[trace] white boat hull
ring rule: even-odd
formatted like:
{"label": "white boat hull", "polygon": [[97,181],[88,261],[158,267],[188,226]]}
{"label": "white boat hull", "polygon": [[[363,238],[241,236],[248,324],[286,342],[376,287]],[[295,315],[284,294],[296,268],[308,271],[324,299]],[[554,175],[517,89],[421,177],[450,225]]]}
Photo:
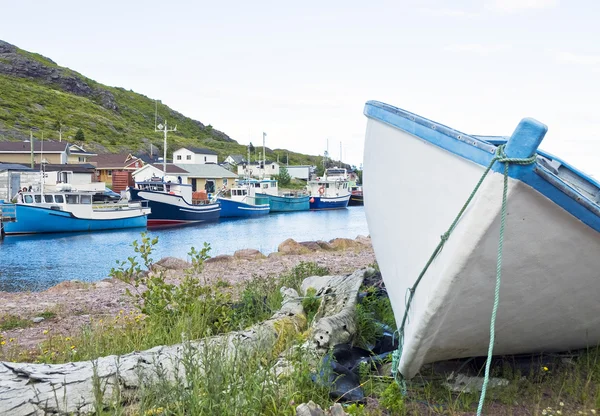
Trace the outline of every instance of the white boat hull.
{"label": "white boat hull", "polygon": [[[509,179],[507,220],[505,233],[500,301],[496,323],[494,354],[512,354],[548,351],[560,351],[597,345],[600,341],[600,304],[597,297],[600,289],[600,234],[533,188],[515,179]],[[378,263],[387,287],[398,325],[404,315],[408,289],[412,286],[435,248],[475,186],[485,168],[404,131],[369,117],[366,134],[364,164],[364,189],[370,196],[365,202],[367,221]],[[425,363],[447,359],[486,355],[490,336],[490,321],[494,295],[503,176],[492,171],[416,290],[409,312],[399,370],[407,378],[413,377]],[[394,171],[394,194],[389,191],[390,166]]]}

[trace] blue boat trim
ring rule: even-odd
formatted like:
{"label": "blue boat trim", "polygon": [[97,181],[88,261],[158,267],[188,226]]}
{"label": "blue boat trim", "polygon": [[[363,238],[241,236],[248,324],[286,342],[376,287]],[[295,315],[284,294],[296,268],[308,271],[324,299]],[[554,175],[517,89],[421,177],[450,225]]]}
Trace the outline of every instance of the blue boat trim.
{"label": "blue boat trim", "polygon": [[[364,115],[414,135],[454,154],[484,166],[488,166],[496,151],[497,146],[479,136],[468,135],[443,125],[411,113],[377,101],[369,101],[365,104]],[[550,182],[539,174],[541,166],[537,163],[530,165],[510,165],[509,170],[509,176],[523,182],[542,194],[593,229],[600,232],[600,217],[595,213],[600,207],[596,202],[591,200],[562,180]],[[597,181],[566,163],[560,162],[563,166],[590,184],[600,188]],[[497,163],[491,168],[497,172],[504,172],[504,165]],[[530,143],[519,146],[523,148],[530,147]],[[537,150],[537,154],[544,156],[544,152]],[[537,128],[546,126],[537,122]],[[559,161],[561,159],[550,157],[551,159]],[[551,172],[547,171],[548,174],[555,176]],[[590,210],[587,206],[595,208]]]}
{"label": "blue boat trim", "polygon": [[261,215],[265,215],[269,213],[270,209],[269,204],[256,205],[248,204],[246,203],[225,198],[218,198],[218,201],[221,206],[221,211],[220,215],[225,218],[230,217],[247,217]]}

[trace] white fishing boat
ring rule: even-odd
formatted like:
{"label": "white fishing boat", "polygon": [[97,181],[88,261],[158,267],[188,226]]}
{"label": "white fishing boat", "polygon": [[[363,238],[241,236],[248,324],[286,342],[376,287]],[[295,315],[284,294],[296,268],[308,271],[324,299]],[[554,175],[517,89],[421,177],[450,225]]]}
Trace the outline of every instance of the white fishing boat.
{"label": "white fishing boat", "polygon": [[310,195],[310,210],[337,209],[342,209],[347,207],[351,195],[347,173],[346,169],[334,167],[326,169],[323,176],[307,182],[307,189]]}
{"label": "white fishing boat", "polygon": [[[537,149],[547,130],[546,126],[532,119],[523,119],[510,137],[489,137],[468,135],[403,110],[379,102],[369,101],[363,110],[368,119],[364,155],[364,187],[370,196],[365,202],[365,210],[376,257],[387,288],[398,324],[405,322],[399,372],[406,378],[412,378],[425,363],[448,359],[486,355],[492,333],[494,355],[563,351],[599,345],[600,339],[600,255],[600,183],[560,159]],[[451,225],[493,159],[505,155],[524,164],[509,163],[507,185],[507,208],[501,256],[501,284],[496,298],[497,270],[505,163],[496,161],[453,229]],[[437,247],[437,254],[417,285],[417,280]],[[494,321],[491,314],[496,301],[498,310]],[[394,192],[389,192],[392,178]]]}

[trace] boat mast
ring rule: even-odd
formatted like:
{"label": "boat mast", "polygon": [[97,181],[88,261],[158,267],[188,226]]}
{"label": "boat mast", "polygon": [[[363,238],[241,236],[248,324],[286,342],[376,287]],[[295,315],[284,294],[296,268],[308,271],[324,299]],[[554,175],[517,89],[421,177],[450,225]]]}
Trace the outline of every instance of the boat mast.
{"label": "boat mast", "polygon": [[265,147],[265,140],[266,134],[267,133],[263,132],[263,164],[262,175],[262,179],[266,178],[265,177],[266,164]]}
{"label": "boat mast", "polygon": [[43,203],[44,193],[44,185],[45,181],[43,167],[43,132],[42,130],[41,143],[40,166],[40,170],[41,184],[40,189],[41,187],[41,200]]}
{"label": "boat mast", "polygon": [[[177,125],[172,129],[167,129],[167,120],[165,120],[164,126],[161,124],[155,125],[155,132],[160,132],[158,131],[164,132],[164,141],[163,148],[164,146],[163,157],[163,180],[167,179],[166,178],[166,174],[167,148],[167,132],[172,131],[177,131]],[[155,114],[155,124],[157,120],[157,102],[156,101]]]}

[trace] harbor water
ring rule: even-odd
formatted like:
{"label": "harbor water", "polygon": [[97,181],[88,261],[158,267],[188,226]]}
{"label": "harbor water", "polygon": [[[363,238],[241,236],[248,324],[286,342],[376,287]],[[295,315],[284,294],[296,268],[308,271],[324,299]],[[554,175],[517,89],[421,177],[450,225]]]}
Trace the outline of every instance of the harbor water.
{"label": "harbor water", "polygon": [[116,261],[135,255],[131,242],[140,239],[142,232],[147,231],[150,237],[158,236],[158,244],[152,258],[156,261],[167,256],[187,258],[191,247],[202,248],[204,241],[211,245],[210,255],[232,254],[237,250],[247,248],[259,249],[265,255],[277,251],[278,245],[289,237],[297,241],[328,240],[339,237],[350,238],[369,234],[363,207],[359,206],[340,210],[320,211],[308,211],[289,213],[275,213],[255,218],[222,220],[210,223],[168,228],[132,229],[91,233],[34,235],[28,236],[6,236],[0,243],[0,291],[35,291],[44,290],[63,281],[76,280],[87,282],[97,281],[108,277],[111,268],[116,266]]}

